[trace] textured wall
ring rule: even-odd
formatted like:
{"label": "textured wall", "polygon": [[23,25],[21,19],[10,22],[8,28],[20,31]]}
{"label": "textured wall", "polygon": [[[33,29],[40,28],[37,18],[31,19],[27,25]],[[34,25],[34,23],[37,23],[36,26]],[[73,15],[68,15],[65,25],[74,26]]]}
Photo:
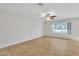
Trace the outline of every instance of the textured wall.
{"label": "textured wall", "polygon": [[25,41],[39,37],[42,35],[42,23],[41,19],[40,19],[35,16],[30,16],[32,15],[28,16],[23,16],[22,14],[22,16],[18,14],[5,11],[6,10],[1,10],[0,8],[0,48],[1,48],[12,45],[16,43],[22,42]]}

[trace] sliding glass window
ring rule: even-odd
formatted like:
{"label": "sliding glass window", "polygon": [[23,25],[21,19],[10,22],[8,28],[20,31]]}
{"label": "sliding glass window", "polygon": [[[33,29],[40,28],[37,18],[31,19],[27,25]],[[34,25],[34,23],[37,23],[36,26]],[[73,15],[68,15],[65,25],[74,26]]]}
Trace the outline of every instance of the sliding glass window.
{"label": "sliding glass window", "polygon": [[71,23],[69,22],[53,22],[51,26],[53,27],[51,27],[53,32],[53,33],[62,34],[70,34],[71,32]]}

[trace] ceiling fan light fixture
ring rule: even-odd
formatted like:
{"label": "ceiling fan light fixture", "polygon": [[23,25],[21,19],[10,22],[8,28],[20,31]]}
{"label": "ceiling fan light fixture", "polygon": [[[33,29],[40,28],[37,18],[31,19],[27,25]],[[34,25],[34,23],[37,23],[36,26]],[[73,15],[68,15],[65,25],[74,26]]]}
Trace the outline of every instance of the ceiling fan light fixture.
{"label": "ceiling fan light fixture", "polygon": [[55,20],[53,19],[57,16],[50,16],[46,17],[46,20]]}

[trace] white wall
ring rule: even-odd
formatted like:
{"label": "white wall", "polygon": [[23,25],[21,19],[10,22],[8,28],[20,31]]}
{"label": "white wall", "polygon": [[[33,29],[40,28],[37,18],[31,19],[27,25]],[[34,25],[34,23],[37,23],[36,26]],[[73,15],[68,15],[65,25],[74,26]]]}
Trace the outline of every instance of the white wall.
{"label": "white wall", "polygon": [[71,34],[64,35],[60,34],[56,34],[52,32],[51,28],[51,24],[55,21],[51,21],[45,22],[46,26],[45,27],[45,34],[44,32],[45,36],[47,36],[58,37],[65,38],[69,38],[73,40],[78,40],[79,42],[79,26],[78,28],[79,24],[79,18],[68,18],[70,19],[66,19],[62,20],[64,19],[59,20],[55,20],[57,21],[70,22],[71,22]]}
{"label": "white wall", "polygon": [[6,47],[11,45],[25,41],[31,40],[32,39],[37,38],[41,36],[42,36],[42,23],[41,19],[37,18],[39,17],[28,15],[30,16],[22,16],[18,14],[14,13],[16,14],[6,11],[0,9],[0,48]]}

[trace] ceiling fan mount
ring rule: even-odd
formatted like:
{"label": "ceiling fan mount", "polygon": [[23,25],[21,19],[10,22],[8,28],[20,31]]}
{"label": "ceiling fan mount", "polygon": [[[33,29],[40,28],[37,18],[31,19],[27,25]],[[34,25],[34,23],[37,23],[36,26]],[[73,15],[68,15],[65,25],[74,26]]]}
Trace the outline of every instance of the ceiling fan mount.
{"label": "ceiling fan mount", "polygon": [[42,8],[41,8],[43,12],[41,13],[41,17],[45,19],[46,20],[55,20],[53,19],[57,16],[56,15],[53,11],[53,10],[46,11],[48,10],[46,6],[43,4],[45,3],[38,3],[39,6],[45,6]]}

